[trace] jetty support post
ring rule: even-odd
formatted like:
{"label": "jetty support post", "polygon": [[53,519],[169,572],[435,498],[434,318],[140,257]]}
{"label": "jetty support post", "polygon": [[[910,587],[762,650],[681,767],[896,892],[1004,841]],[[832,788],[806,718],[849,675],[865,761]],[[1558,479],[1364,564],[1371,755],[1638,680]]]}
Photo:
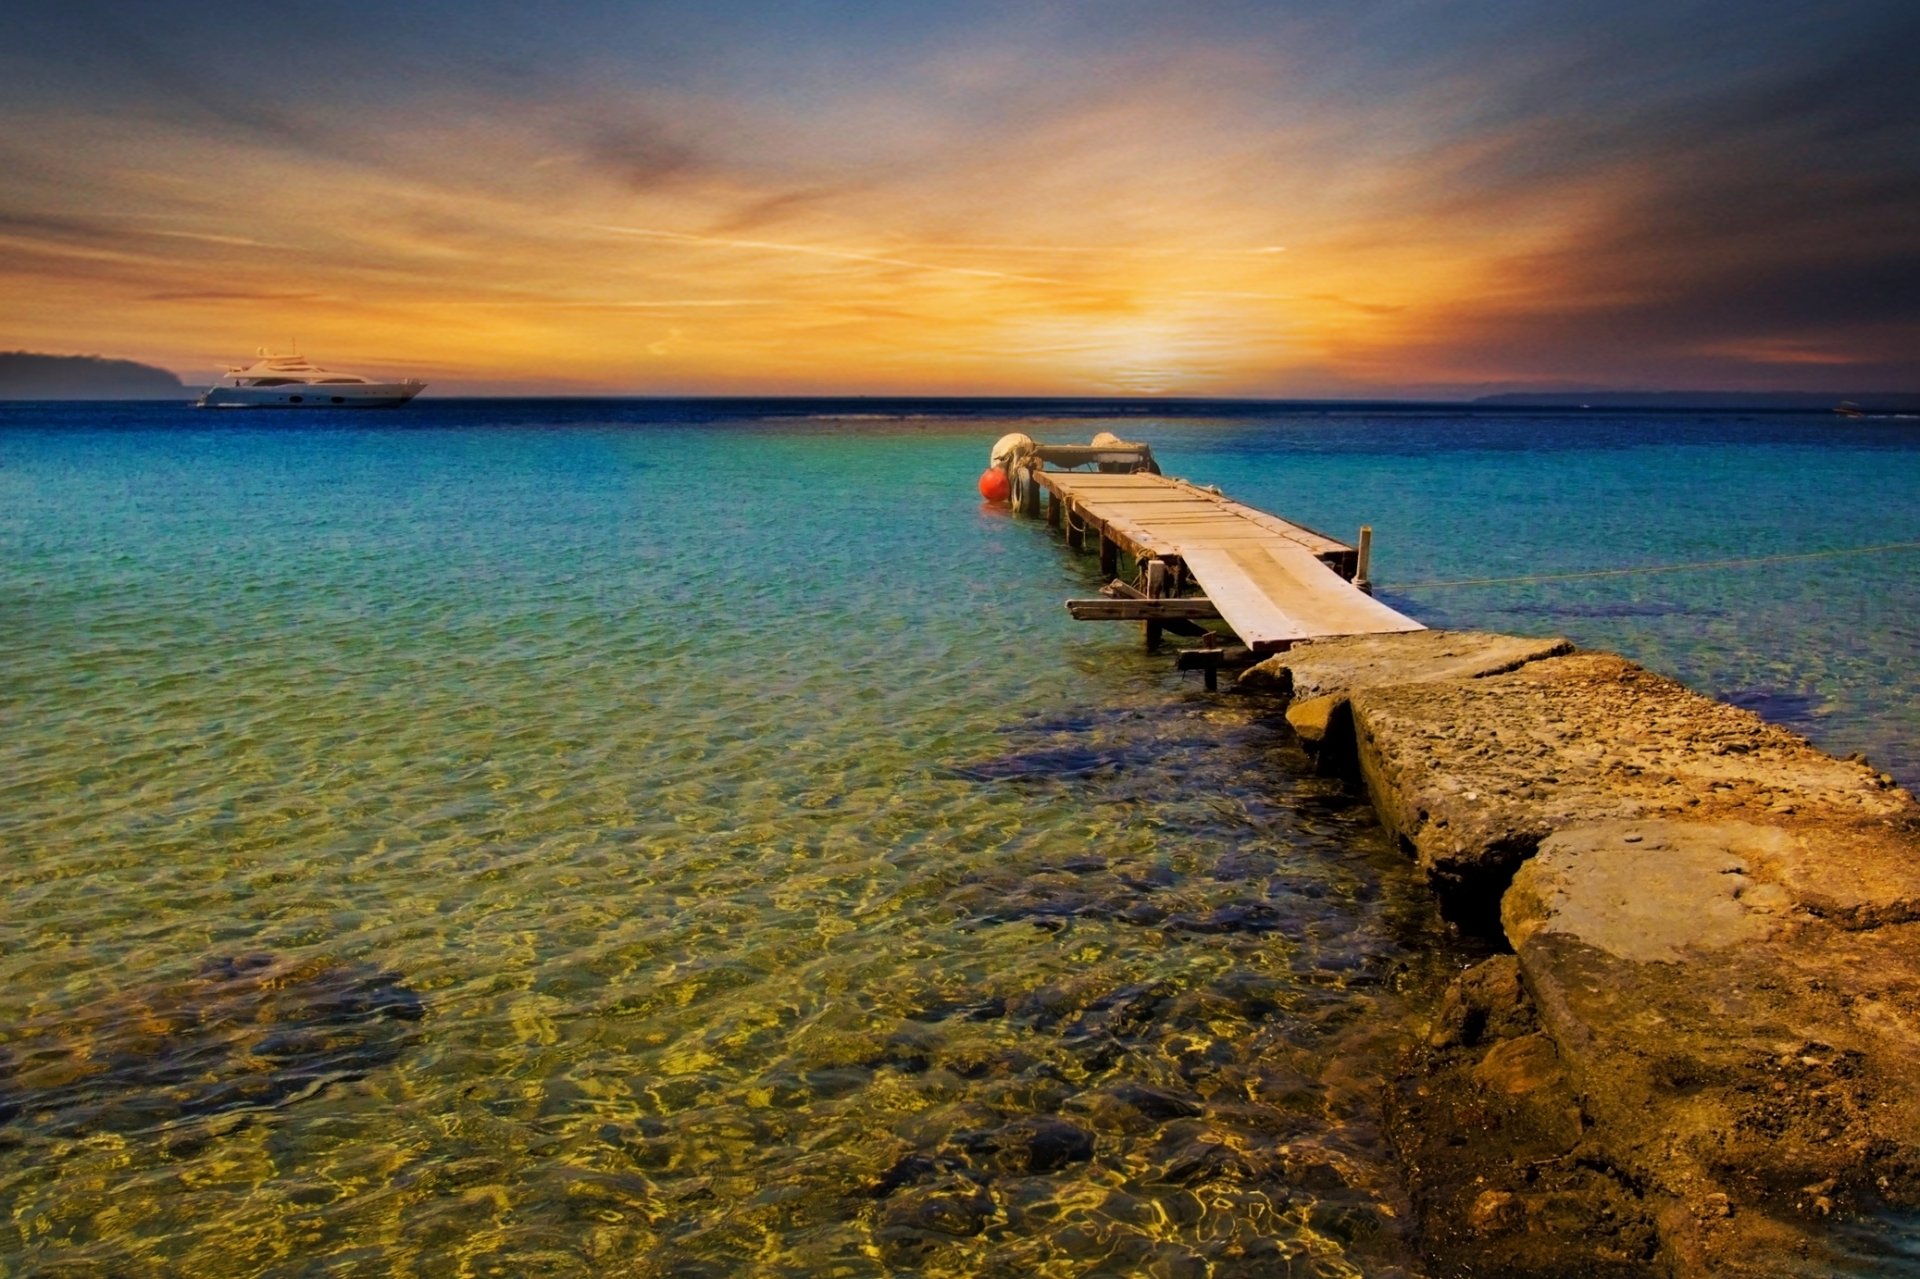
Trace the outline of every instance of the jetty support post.
{"label": "jetty support post", "polygon": [[1117,573],[1119,549],[1118,543],[1108,536],[1103,528],[1100,533],[1099,556],[1100,572],[1104,578],[1110,579]]}
{"label": "jetty support post", "polygon": [[1353,583],[1356,588],[1370,595],[1372,594],[1372,585],[1370,579],[1370,566],[1372,535],[1373,530],[1370,525],[1362,525],[1359,531],[1356,565]]}
{"label": "jetty support post", "polygon": [[1250,650],[1240,644],[1187,649],[1176,657],[1176,668],[1181,671],[1198,670],[1202,672],[1206,691],[1217,692],[1219,671],[1224,668],[1239,671],[1252,664],[1257,658]]}
{"label": "jetty support post", "polygon": [[[1156,557],[1145,562],[1141,575],[1146,599],[1162,599],[1167,593],[1168,572],[1165,561]],[[1143,621],[1144,646],[1148,652],[1156,651],[1161,644],[1163,631],[1161,619],[1150,618]]]}
{"label": "jetty support post", "polygon": [[1046,514],[1048,528],[1059,529],[1062,524],[1063,502],[1058,494],[1049,489],[1046,495]]}

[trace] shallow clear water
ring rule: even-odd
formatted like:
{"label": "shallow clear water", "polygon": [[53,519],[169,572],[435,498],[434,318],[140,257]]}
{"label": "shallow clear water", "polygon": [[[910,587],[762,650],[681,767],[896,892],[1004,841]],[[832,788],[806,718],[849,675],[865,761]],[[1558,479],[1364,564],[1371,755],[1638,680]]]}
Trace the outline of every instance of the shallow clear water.
{"label": "shallow clear water", "polygon": [[[1092,562],[972,496],[987,445],[1005,429],[1072,439],[1115,424],[980,410],[947,418],[606,403],[422,402],[397,415],[212,418],[173,406],[0,407],[0,1029],[38,1088],[0,1092],[0,1267],[35,1273],[985,1274],[1397,1273],[1412,1270],[1372,1091],[1434,985],[1466,959],[1361,803],[1314,775],[1266,706],[1204,693],[1124,628],[1072,624],[1058,603],[1094,583]],[[1916,781],[1918,554],[1905,552],[1703,573],[1486,588],[1410,584],[1920,540],[1920,436],[1820,419],[1272,415],[1126,421],[1177,472],[1341,535],[1371,521],[1382,596],[1431,622],[1547,633],[1620,650]],[[298,1038],[259,1046],[258,986],[297,1006]],[[195,1060],[170,1074],[139,1053],[191,1021]],[[420,996],[417,1022],[356,994],[394,982]],[[259,951],[278,957],[270,983],[207,962]],[[205,1082],[240,1077],[244,1105]]]}

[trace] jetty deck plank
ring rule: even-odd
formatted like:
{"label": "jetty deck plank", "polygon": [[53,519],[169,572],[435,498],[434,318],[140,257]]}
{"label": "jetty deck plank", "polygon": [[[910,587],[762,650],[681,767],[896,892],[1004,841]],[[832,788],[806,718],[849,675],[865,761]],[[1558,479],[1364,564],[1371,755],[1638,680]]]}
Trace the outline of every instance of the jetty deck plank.
{"label": "jetty deck plank", "polygon": [[1303,639],[1422,630],[1424,626],[1359,591],[1304,549],[1284,544],[1250,544],[1219,548],[1185,547],[1182,555],[1188,569],[1242,641],[1256,651],[1284,647]]}
{"label": "jetty deck plank", "polygon": [[1150,509],[1158,516],[1171,516],[1177,513],[1222,517],[1262,528],[1325,555],[1349,552],[1350,548],[1326,535],[1235,501],[1219,493],[1179,480],[1147,473],[1117,474],[1048,471],[1037,473],[1042,485],[1101,519],[1108,507],[1121,514],[1120,508]]}
{"label": "jetty deck plank", "polygon": [[[1257,653],[1283,649],[1301,640],[1350,635],[1397,633],[1425,629],[1421,624],[1376,601],[1346,579],[1353,571],[1354,549],[1320,533],[1187,482],[1147,473],[1093,473],[1037,470],[1034,479],[1073,514],[1076,524],[1137,559],[1156,558],[1180,563],[1243,642]],[[1136,615],[1139,611],[1087,609],[1085,615]]]}

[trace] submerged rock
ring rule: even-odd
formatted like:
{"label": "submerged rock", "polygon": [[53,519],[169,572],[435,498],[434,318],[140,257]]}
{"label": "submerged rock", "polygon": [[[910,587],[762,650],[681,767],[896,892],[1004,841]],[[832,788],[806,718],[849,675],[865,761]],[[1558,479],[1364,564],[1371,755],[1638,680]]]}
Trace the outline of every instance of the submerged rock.
{"label": "submerged rock", "polygon": [[873,1236],[883,1256],[891,1265],[914,1268],[921,1259],[943,1245],[981,1234],[998,1211],[993,1196],[985,1187],[961,1177],[950,1176],[929,1184],[909,1186],[887,1200],[880,1209]]}
{"label": "submerged rock", "polygon": [[1165,1120],[1194,1117],[1202,1114],[1203,1108],[1196,1102],[1150,1086],[1131,1082],[1122,1082],[1111,1089],[1112,1096],[1151,1120]]}
{"label": "submerged rock", "polygon": [[965,1161],[954,1156],[935,1153],[914,1152],[903,1156],[894,1163],[868,1191],[873,1198],[885,1199],[903,1188],[919,1185],[954,1174],[964,1174],[967,1168]]}
{"label": "submerged rock", "polygon": [[0,1051],[0,1120],[48,1132],[133,1131],[196,1116],[280,1106],[394,1061],[413,1038],[424,1011],[420,998],[388,970],[329,959],[298,960],[259,952],[210,958],[193,978],[130,990],[73,1011],[38,1018],[12,1028]]}
{"label": "submerged rock", "polygon": [[1410,1190],[1437,1273],[1527,1276],[1642,1276],[1655,1273],[1656,1215],[1592,1135],[1554,1040],[1542,1032],[1512,956],[1498,956],[1470,969],[1447,991],[1428,1041],[1390,1091],[1390,1128],[1405,1161]]}
{"label": "submerged rock", "polygon": [[959,1135],[957,1144],[995,1170],[1011,1173],[1047,1173],[1093,1158],[1095,1144],[1092,1135],[1065,1120],[1042,1116],[1018,1119],[998,1129]]}
{"label": "submerged rock", "polygon": [[[1268,881],[1271,864],[1255,867],[1228,863],[1207,882],[1183,885],[1167,867],[1082,871],[1070,879],[1043,871],[1023,878],[1008,874],[992,882],[977,878],[962,884],[949,901],[969,919],[962,927],[984,927],[1020,922],[1054,932],[1077,920],[1107,922],[1188,934],[1262,934],[1282,931],[1298,922],[1269,899],[1278,891],[1291,891],[1295,886]],[[939,1020],[961,1010],[957,1005],[933,1008],[925,1020]],[[1219,884],[1236,884],[1225,901]],[[1322,891],[1310,886],[1301,897]]]}
{"label": "submerged rock", "polygon": [[1150,761],[1138,748],[1070,745],[1045,747],[1009,753],[965,765],[954,765],[951,770],[956,776],[980,782],[1045,783],[1075,781],[1119,772],[1133,764]]}
{"label": "submerged rock", "polygon": [[1246,1131],[1199,1119],[1181,1119],[1165,1124],[1149,1158],[1150,1176],[1168,1185],[1189,1185],[1217,1181],[1267,1184],[1276,1195],[1286,1183],[1284,1153],[1272,1143]]}
{"label": "submerged rock", "polygon": [[1490,1040],[1499,1040],[1525,1034],[1538,1027],[1532,1001],[1525,988],[1515,956],[1507,955],[1488,959],[1461,975],[1443,996],[1428,1042],[1434,1050],[1458,1046],[1471,1048]]}

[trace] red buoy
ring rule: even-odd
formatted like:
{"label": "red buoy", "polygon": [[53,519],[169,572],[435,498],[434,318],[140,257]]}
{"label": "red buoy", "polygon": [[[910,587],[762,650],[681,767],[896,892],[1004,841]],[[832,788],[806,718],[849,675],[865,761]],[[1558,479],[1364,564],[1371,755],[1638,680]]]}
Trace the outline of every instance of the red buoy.
{"label": "red buoy", "polygon": [[1011,483],[1005,471],[997,467],[990,467],[981,474],[978,483],[979,491],[986,501],[998,503],[1007,501],[1011,491]]}

